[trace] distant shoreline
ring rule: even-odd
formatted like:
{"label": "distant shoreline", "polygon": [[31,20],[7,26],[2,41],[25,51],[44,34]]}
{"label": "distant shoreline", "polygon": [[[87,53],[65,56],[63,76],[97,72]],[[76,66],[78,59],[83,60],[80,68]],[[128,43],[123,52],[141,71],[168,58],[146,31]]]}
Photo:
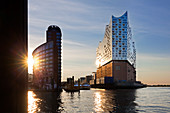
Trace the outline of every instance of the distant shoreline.
{"label": "distant shoreline", "polygon": [[147,85],[147,87],[170,87],[170,85]]}

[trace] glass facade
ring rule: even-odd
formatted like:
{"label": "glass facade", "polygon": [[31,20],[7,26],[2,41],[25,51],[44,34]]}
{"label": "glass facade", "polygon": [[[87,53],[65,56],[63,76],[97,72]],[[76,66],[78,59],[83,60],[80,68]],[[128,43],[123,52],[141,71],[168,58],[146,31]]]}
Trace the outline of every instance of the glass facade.
{"label": "glass facade", "polygon": [[98,47],[96,51],[96,63],[97,67],[99,67],[103,65],[112,60],[126,60],[130,62],[135,68],[136,64],[136,51],[134,42],[132,40],[131,28],[129,27],[128,16],[126,11],[121,17],[116,17],[112,16],[109,25],[106,25],[105,34],[103,39],[104,40],[100,42]]}
{"label": "glass facade", "polygon": [[61,84],[61,31],[59,27],[52,25],[53,26],[49,26],[46,34],[47,34],[46,39],[47,37],[47,42],[43,44],[36,48],[33,52],[34,63],[33,70],[34,78],[34,82],[37,86],[37,87],[45,89],[51,89],[60,88]]}

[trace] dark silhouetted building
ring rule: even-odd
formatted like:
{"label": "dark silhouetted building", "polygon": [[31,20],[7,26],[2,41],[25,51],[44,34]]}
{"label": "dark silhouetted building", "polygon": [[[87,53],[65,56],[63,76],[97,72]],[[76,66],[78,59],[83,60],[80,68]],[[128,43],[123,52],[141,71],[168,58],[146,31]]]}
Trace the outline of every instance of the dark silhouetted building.
{"label": "dark silhouetted building", "polygon": [[90,80],[94,79],[93,78],[93,76],[92,75],[88,75],[87,77],[86,75],[86,83],[90,84]]}
{"label": "dark silhouetted building", "polygon": [[47,42],[41,45],[34,50],[32,54],[34,59],[33,71],[34,79],[34,85],[41,89],[51,90],[60,89],[61,87],[61,45],[61,36],[62,38],[61,30],[58,26],[52,25],[50,26],[49,26],[46,32],[46,38]]}

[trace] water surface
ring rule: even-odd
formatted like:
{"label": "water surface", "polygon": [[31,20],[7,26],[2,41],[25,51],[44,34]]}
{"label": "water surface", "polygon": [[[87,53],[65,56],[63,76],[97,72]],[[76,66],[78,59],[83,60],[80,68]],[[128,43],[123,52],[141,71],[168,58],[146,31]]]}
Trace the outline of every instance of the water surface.
{"label": "water surface", "polygon": [[168,87],[147,87],[149,88],[135,89],[121,89],[113,90],[97,89],[85,90],[81,90],[79,94],[78,92],[72,93],[68,93],[64,91],[59,94],[52,92],[38,92],[28,91],[28,109],[29,113],[53,113],[57,112],[70,113],[78,113],[76,112],[85,113],[97,113],[95,112],[105,113],[109,112],[116,113],[166,113],[170,112],[170,88]]}

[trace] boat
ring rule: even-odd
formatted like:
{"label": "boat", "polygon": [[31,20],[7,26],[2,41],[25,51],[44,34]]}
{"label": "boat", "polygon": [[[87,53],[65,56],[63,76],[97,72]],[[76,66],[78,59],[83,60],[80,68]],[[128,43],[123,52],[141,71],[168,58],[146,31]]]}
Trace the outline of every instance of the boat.
{"label": "boat", "polygon": [[64,87],[64,90],[67,92],[79,92],[80,91],[80,87],[75,86],[68,84]]}
{"label": "boat", "polygon": [[85,83],[81,85],[80,89],[83,90],[90,90],[91,86],[87,83]]}

